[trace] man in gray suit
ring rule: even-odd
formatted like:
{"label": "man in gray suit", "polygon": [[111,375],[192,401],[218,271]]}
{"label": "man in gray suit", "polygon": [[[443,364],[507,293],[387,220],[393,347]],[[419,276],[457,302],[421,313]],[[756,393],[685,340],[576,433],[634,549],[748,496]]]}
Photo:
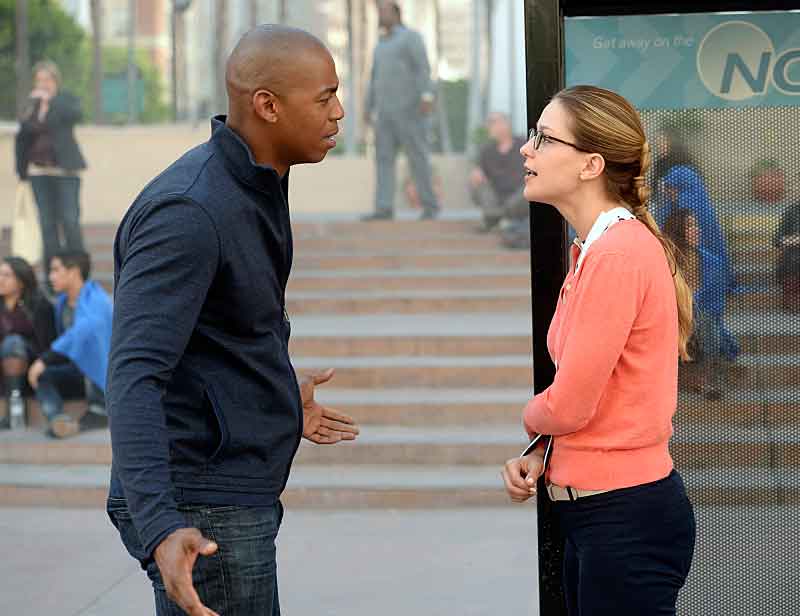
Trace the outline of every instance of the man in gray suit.
{"label": "man in gray suit", "polygon": [[431,219],[437,216],[439,208],[432,186],[432,176],[425,130],[425,119],[433,109],[434,94],[430,76],[430,68],[422,36],[402,25],[400,8],[396,3],[383,0],[378,3],[379,23],[384,33],[375,49],[365,111],[367,123],[372,123],[373,114],[377,115],[375,124],[377,178],[375,211],[363,220],[386,220],[394,217],[395,161],[398,147],[402,146],[405,151],[423,210],[421,219]]}

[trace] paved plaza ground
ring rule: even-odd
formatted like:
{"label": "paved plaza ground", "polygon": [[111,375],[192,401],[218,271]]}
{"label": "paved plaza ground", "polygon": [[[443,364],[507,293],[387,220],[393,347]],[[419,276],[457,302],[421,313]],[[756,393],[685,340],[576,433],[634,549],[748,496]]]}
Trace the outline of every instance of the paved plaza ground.
{"label": "paved plaza ground", "polygon": [[[527,615],[536,613],[534,602],[537,584],[535,507],[513,507],[508,508],[451,510],[287,511],[279,537],[279,577],[282,611],[285,616],[321,615],[376,616],[424,615],[429,616]],[[19,616],[140,616],[154,613],[150,585],[136,563],[125,553],[104,513],[96,509],[76,510],[1,508],[0,513],[0,614]]]}

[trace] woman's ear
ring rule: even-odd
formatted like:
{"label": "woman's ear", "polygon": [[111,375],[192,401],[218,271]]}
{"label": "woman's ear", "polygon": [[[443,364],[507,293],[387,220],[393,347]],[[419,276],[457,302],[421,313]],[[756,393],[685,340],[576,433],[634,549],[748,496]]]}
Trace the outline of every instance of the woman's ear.
{"label": "woman's ear", "polygon": [[581,170],[579,177],[583,180],[591,180],[601,175],[605,168],[605,161],[602,155],[595,153],[590,153],[586,155],[583,168]]}

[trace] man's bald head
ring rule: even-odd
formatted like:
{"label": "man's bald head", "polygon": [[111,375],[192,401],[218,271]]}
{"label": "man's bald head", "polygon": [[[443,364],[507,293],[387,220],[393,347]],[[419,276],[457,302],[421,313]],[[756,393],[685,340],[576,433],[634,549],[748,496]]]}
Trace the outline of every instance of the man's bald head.
{"label": "man's bald head", "polygon": [[336,144],[335,136],[338,132],[338,123],[345,115],[338,96],[339,82],[333,57],[320,40],[303,30],[277,25],[262,25],[251,30],[242,37],[229,57],[226,68],[226,84],[229,101],[226,125],[243,139],[257,162],[272,167],[282,175],[293,164],[320,162]]}
{"label": "man's bald head", "polygon": [[390,0],[379,0],[378,4],[379,26],[391,28],[402,22],[401,10],[398,3]]}
{"label": "man's bald head", "polygon": [[245,33],[231,53],[226,66],[226,86],[231,104],[244,96],[248,98],[260,88],[277,94],[284,94],[297,82],[303,71],[304,59],[321,54],[330,55],[326,47],[318,38],[303,30],[280,25],[260,25]]}

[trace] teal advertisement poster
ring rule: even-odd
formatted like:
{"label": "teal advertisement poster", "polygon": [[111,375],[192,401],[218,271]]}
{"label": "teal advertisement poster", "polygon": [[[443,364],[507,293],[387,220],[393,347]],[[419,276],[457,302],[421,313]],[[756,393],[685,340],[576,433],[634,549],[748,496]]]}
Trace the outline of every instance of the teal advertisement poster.
{"label": "teal advertisement poster", "polygon": [[794,106],[800,105],[800,11],[783,12],[630,16],[589,18],[566,18],[566,85],[592,84],[618,91],[640,109],[663,109]]}

